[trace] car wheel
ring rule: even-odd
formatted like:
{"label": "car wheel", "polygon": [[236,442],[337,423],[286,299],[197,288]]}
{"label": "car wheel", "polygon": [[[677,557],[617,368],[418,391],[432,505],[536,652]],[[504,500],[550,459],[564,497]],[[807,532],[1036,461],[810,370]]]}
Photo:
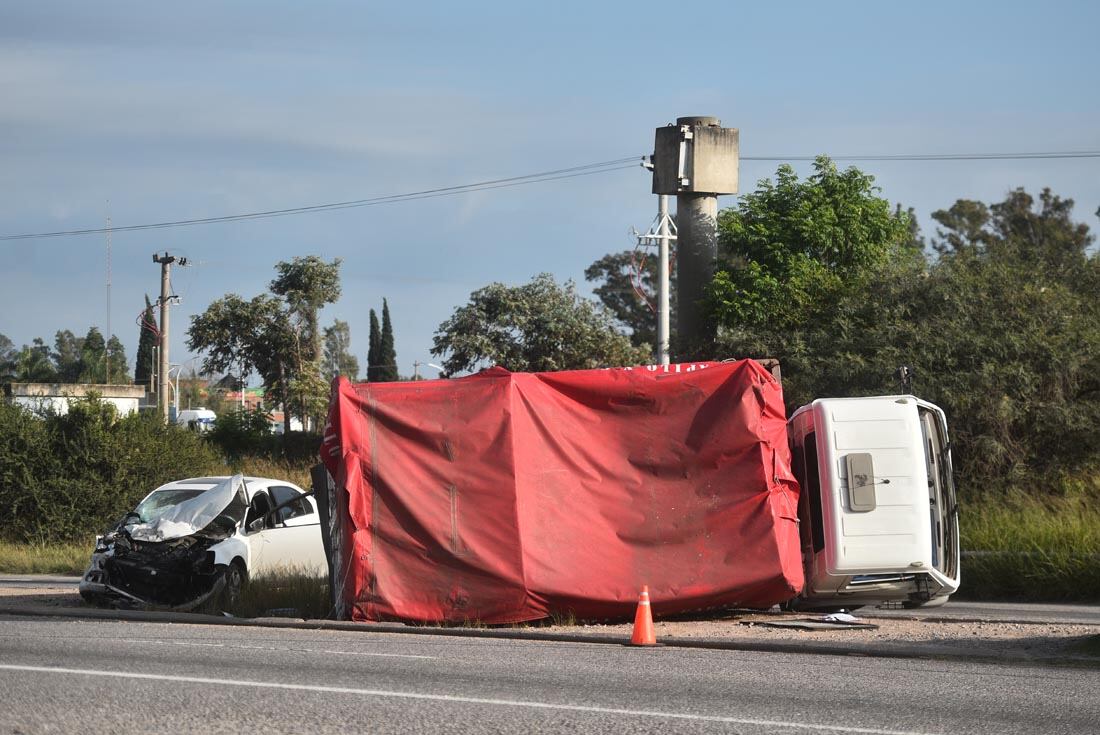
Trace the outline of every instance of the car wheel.
{"label": "car wheel", "polygon": [[225,587],[222,596],[222,611],[231,611],[239,605],[242,591],[247,579],[245,570],[239,560],[234,560],[224,571]]}

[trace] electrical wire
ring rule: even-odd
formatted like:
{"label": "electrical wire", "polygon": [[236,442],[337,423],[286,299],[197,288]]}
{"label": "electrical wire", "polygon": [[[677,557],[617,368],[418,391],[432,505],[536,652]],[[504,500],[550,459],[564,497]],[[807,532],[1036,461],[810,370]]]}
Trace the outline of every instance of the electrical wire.
{"label": "electrical wire", "polygon": [[[124,226],[112,226],[111,233],[170,228],[239,221],[372,206],[523,185],[591,175],[637,167],[641,160],[641,155],[626,158],[525,175],[492,180],[463,185],[430,189],[402,194],[382,196],[373,198],[214,217]],[[89,228],[85,229],[0,236],[0,241],[9,241],[106,233],[106,228]],[[632,165],[621,165],[631,161]]]}
{"label": "electrical wire", "polygon": [[[833,161],[938,161],[1009,160],[1064,159],[1089,158],[1100,158],[1100,151],[1066,151],[1062,152],[987,153],[939,154],[880,154],[827,156]],[[819,156],[796,155],[792,156],[740,156],[740,160],[763,161],[814,161]]]}
{"label": "electrical wire", "polygon": [[[269,218],[374,206],[518,186],[599,174],[633,168],[645,159],[644,155],[627,157],[531,174],[371,198],[204,218],[177,220],[125,226],[113,226],[109,229],[112,233],[172,228]],[[931,154],[878,154],[829,156],[833,161],[946,161],[1091,159],[1100,158],[1100,151],[1051,151],[1047,152]],[[89,228],[76,230],[0,235],[0,242],[100,234],[108,233],[108,228]],[[770,156],[740,156],[740,160],[767,162],[814,161],[818,156],[802,155]]]}

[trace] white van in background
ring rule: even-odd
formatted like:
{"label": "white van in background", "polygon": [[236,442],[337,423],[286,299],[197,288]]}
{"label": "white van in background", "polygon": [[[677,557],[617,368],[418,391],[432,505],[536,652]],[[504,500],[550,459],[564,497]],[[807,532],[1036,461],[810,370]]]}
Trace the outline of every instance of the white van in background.
{"label": "white van in background", "polygon": [[214,411],[204,408],[180,410],[176,415],[175,422],[178,425],[183,426],[199,432],[205,432],[212,429],[216,421],[217,417]]}

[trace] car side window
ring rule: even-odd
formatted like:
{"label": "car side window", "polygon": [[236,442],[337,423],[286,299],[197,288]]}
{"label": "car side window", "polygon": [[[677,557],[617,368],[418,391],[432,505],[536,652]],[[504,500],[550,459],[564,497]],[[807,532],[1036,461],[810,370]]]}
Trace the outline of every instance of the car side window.
{"label": "car side window", "polygon": [[312,505],[302,497],[300,492],[291,487],[283,486],[271,486],[270,491],[277,506],[297,498],[297,502],[292,502],[278,511],[279,522],[284,522],[289,519],[305,516],[314,513]]}
{"label": "car side window", "polygon": [[[266,492],[260,491],[255,494],[250,503],[246,518],[245,526],[248,527],[256,520],[267,516],[273,506]],[[265,527],[271,527],[274,523],[269,519],[265,521]]]}

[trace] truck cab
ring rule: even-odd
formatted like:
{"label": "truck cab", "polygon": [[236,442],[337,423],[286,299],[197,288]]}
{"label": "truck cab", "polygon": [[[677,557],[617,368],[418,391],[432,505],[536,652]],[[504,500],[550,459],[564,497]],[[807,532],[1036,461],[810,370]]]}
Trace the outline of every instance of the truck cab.
{"label": "truck cab", "polygon": [[801,488],[799,504],[800,537],[806,584],[801,595],[790,603],[795,609],[824,610],[894,602],[909,607],[940,605],[958,589],[960,576],[957,509],[945,415],[939,407],[910,395],[820,399],[795,411],[787,424],[794,472]]}

